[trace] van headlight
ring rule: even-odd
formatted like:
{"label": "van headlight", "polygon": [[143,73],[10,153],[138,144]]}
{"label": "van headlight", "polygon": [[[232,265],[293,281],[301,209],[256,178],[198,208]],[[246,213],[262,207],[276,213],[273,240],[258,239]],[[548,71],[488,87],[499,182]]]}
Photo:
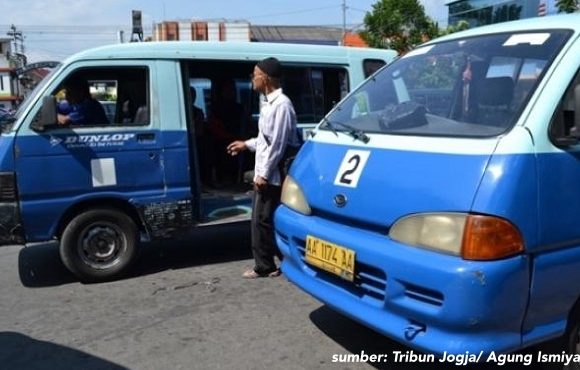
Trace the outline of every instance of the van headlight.
{"label": "van headlight", "polygon": [[282,187],[281,198],[281,203],[294,210],[305,215],[310,215],[312,211],[310,207],[307,202],[303,192],[301,188],[294,179],[290,176],[287,175]]}
{"label": "van headlight", "polygon": [[524,242],[519,230],[510,222],[502,218],[485,215],[476,215],[461,213],[434,213],[432,214],[419,214],[405,217],[397,221],[391,228],[389,234],[391,238],[404,244],[436,250],[446,253],[456,255],[468,260],[490,260],[503,258],[520,253],[524,250]]}

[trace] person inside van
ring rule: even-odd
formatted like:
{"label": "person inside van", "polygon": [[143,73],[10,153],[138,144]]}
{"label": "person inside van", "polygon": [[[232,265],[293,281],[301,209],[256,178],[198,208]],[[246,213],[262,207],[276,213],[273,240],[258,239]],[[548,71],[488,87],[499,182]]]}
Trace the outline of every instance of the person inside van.
{"label": "person inside van", "polygon": [[230,78],[225,78],[217,81],[212,85],[216,87],[212,92],[211,112],[209,113],[208,124],[208,130],[213,140],[215,152],[214,158],[215,160],[214,165],[217,182],[221,184],[228,184],[235,183],[238,179],[239,166],[237,158],[233,158],[227,154],[224,148],[233,141],[240,135],[244,118],[244,110],[241,104],[237,102],[236,88],[234,80]]}
{"label": "person inside van", "polygon": [[203,110],[195,105],[197,94],[195,87],[190,87],[190,92],[192,104],[192,121],[190,129],[193,129],[194,133],[191,137],[192,142],[195,142],[200,170],[200,179],[203,186],[209,186],[212,180],[211,171],[211,166],[213,162],[213,146],[210,138],[207,134],[205,116]]}
{"label": "person inside van", "polygon": [[64,84],[65,92],[65,98],[69,105],[67,110],[59,109],[58,118],[58,124],[63,125],[69,124],[76,125],[93,125],[108,124],[109,122],[103,108],[100,103],[91,96],[88,83],[85,79],[77,78],[68,79]]}
{"label": "person inside van", "polygon": [[256,157],[254,171],[254,194],[252,214],[252,249],[256,265],[243,273],[242,278],[252,279],[262,277],[274,277],[279,276],[280,272],[274,261],[275,256],[281,258],[281,254],[276,245],[273,222],[274,212],[280,201],[282,180],[279,165],[288,147],[298,147],[300,143],[296,127],[297,122],[294,108],[292,102],[282,91],[280,86],[281,66],[277,58],[267,58],[258,63],[255,67],[252,82],[254,90],[266,96],[266,102],[262,109],[259,120],[259,133],[257,137],[244,141],[234,141],[228,145],[227,150],[233,157],[244,150],[254,151]]}

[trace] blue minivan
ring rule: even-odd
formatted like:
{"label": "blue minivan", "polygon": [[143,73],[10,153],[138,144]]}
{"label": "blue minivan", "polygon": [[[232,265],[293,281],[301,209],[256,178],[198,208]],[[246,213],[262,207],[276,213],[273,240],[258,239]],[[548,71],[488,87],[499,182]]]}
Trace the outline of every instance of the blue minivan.
{"label": "blue minivan", "polygon": [[[252,157],[228,158],[225,151],[226,140],[249,138],[256,133],[260,99],[250,89],[250,76],[256,62],[272,55],[281,60],[284,70],[283,88],[295,103],[298,119],[304,135],[352,88],[360,84],[378,61],[385,64],[394,58],[396,52],[372,49],[256,43],[161,42],[112,45],[85,51],[71,57],[47,76],[4,127],[0,140],[0,244],[9,244],[59,240],[62,262],[82,280],[96,281],[114,278],[127,270],[138,249],[138,241],[168,238],[187,228],[248,220],[251,208],[251,185],[243,182],[243,173],[253,168]],[[107,122],[88,122],[81,126],[57,126],[57,99],[64,96],[63,88],[70,79],[83,79],[89,86],[93,98],[109,107]],[[242,87],[227,111],[228,124],[219,140],[210,133],[218,126],[217,107],[211,113],[210,104],[214,84],[227,79]],[[204,113],[193,98],[203,99]],[[215,179],[219,175],[228,175],[228,179]]]}
{"label": "blue minivan", "polygon": [[332,308],[412,348],[436,354],[497,351],[508,352],[565,335],[564,350],[579,354],[580,286],[580,13],[513,22],[478,28],[437,39],[419,47],[380,70],[351,93],[325,117],[302,148],[283,186],[282,203],[275,216],[277,242],[285,257],[282,268],[288,279]]}

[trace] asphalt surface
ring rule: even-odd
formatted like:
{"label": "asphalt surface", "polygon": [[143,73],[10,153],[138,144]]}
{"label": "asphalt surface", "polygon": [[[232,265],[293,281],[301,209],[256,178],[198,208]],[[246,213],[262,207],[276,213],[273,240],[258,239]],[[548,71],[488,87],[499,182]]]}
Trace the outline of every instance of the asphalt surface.
{"label": "asphalt surface", "polygon": [[[182,240],[144,245],[132,273],[126,279],[100,284],[81,284],[60,263],[57,244],[39,244],[27,247],[9,246],[0,248],[0,369],[374,369],[451,369],[466,368],[434,363],[332,363],[333,355],[361,354],[387,354],[390,358],[394,352],[410,350],[338,314],[301,291],[283,277],[246,280],[240,278],[241,272],[252,266],[247,225],[217,227],[193,234]],[[528,369],[536,367],[510,364],[503,367]]]}

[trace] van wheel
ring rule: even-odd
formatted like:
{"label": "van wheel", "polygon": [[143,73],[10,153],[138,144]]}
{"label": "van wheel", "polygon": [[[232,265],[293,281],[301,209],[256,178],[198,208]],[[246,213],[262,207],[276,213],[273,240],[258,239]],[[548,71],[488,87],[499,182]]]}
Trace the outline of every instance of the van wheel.
{"label": "van wheel", "polygon": [[[568,326],[566,332],[564,336],[565,346],[564,350],[569,354],[580,354],[580,323],[579,310],[575,309],[572,313],[569,318]],[[572,361],[569,365],[563,367],[564,370],[580,370],[580,364]]]}
{"label": "van wheel", "polygon": [[[537,346],[538,349],[547,354],[560,354],[564,352],[571,355],[580,354],[580,306],[577,306],[570,314],[566,330],[563,336],[541,344]],[[580,364],[572,361],[568,365],[558,362],[548,362],[542,363],[542,369],[547,370],[580,370]]]}
{"label": "van wheel", "polygon": [[75,217],[66,227],[61,238],[60,253],[63,264],[82,281],[98,282],[113,279],[125,272],[136,256],[138,231],[134,221],[127,215],[114,209],[102,208],[87,211]]}

